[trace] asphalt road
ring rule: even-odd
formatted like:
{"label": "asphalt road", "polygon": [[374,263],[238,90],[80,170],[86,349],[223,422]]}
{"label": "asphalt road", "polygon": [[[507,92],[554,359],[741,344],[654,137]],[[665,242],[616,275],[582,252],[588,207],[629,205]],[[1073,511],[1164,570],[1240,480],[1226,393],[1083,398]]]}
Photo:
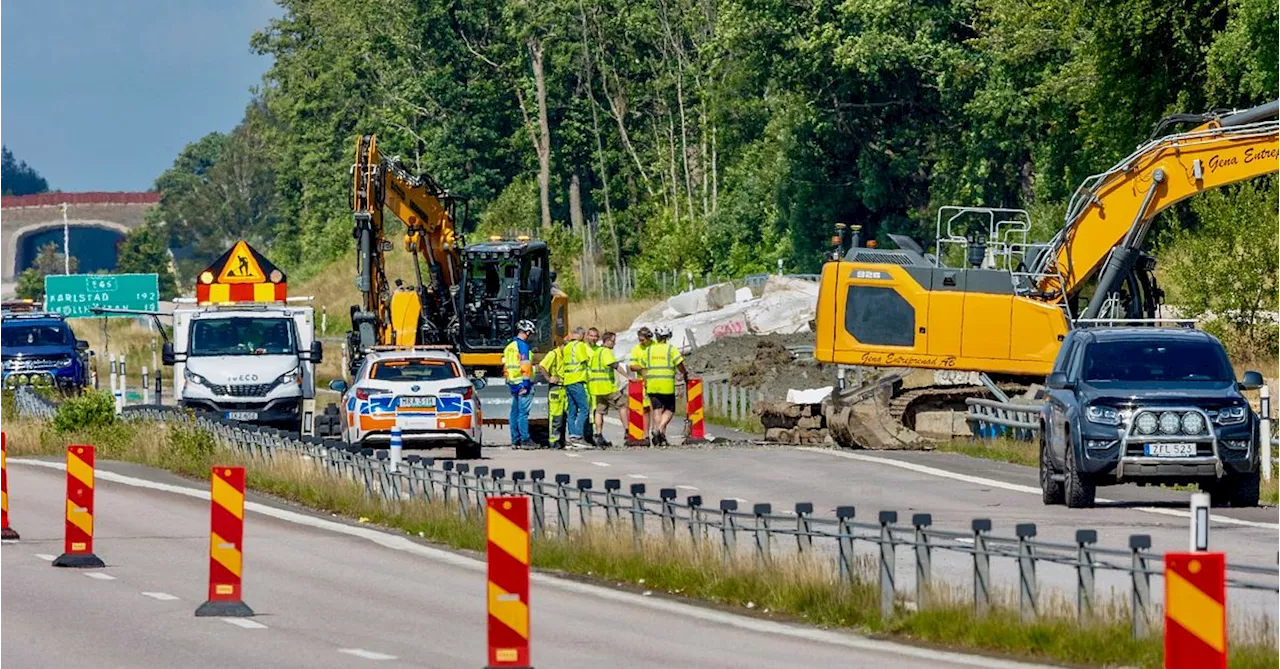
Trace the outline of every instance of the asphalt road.
{"label": "asphalt road", "polygon": [[[29,669],[72,667],[155,669],[175,667],[353,667],[368,663],[448,669],[483,666],[485,658],[484,563],[390,534],[249,499],[245,546],[245,600],[259,615],[250,619],[195,618],[193,612],[206,595],[209,506],[201,491],[165,473],[112,463],[99,464],[96,510],[96,551],[108,567],[90,571],[56,569],[48,563],[60,551],[65,475],[55,467],[11,459],[9,476],[12,523],[23,534],[20,543],[6,542],[0,552],[3,576],[0,663]],[[533,664],[539,667],[731,668],[1016,666],[1010,662],[930,651],[704,609],[664,599],[617,591],[536,574],[532,594]]]}

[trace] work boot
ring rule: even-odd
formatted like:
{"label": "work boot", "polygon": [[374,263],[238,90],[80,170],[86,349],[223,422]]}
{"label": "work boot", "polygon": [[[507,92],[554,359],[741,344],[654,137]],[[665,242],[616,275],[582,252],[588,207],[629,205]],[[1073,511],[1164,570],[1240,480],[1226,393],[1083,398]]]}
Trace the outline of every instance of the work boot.
{"label": "work boot", "polygon": [[604,436],[599,434],[595,436],[595,446],[602,448],[611,448],[612,444],[603,437]]}

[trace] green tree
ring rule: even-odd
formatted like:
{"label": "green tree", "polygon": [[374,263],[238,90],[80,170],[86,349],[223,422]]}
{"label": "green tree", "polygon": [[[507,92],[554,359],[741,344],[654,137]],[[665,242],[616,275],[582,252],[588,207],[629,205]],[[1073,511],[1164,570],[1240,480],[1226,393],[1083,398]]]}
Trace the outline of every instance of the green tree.
{"label": "green tree", "polygon": [[23,195],[44,193],[49,190],[47,182],[35,169],[30,167],[23,161],[16,160],[13,154],[7,147],[0,147],[0,185],[2,185],[3,195]]}
{"label": "green tree", "polygon": [[117,273],[157,273],[160,300],[170,300],[178,295],[177,283],[171,268],[170,256],[164,232],[159,226],[153,223],[146,223],[127,234],[118,247]]}
{"label": "green tree", "polygon": [[[64,255],[60,252],[58,243],[50,242],[41,247],[31,267],[24,270],[18,277],[14,292],[19,298],[37,300],[43,300],[45,293],[45,285],[44,278],[48,275],[58,275],[63,274],[66,267],[64,263]],[[73,255],[69,261],[70,273],[75,274],[78,269],[78,261]]]}

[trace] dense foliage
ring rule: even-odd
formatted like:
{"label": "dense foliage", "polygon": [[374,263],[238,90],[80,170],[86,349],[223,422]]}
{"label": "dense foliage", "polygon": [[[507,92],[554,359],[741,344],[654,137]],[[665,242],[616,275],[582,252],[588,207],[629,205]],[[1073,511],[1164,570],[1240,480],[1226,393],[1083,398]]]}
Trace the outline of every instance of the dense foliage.
{"label": "dense foliage", "polygon": [[69,266],[70,273],[75,274],[78,269],[78,259],[74,256],[70,257],[69,262],[65,261],[60,245],[54,242],[49,242],[40,247],[38,253],[31,266],[18,275],[15,290],[17,297],[24,299],[43,300],[45,293],[45,277],[52,274],[57,275],[65,274]]}
{"label": "dense foliage", "polygon": [[28,166],[26,162],[17,160],[12,152],[7,147],[0,147],[0,189],[4,195],[23,195],[44,193],[49,190],[47,181],[33,168]]}
{"label": "dense foliage", "polygon": [[[876,235],[894,231],[930,238],[935,207],[954,203],[1028,207],[1039,214],[1056,211],[1083,177],[1104,170],[1133,149],[1166,114],[1256,105],[1277,96],[1277,6],[1272,0],[1190,0],[1172,5],[1152,0],[1084,4],[1042,0],[751,0],[545,0],[278,0],[283,14],[253,38],[252,47],[274,61],[242,124],[228,135],[212,134],[189,146],[156,184],[165,197],[156,214],[187,258],[208,259],[238,235],[262,245],[280,262],[305,274],[352,250],[347,194],[355,137],[376,132],[382,148],[472,201],[472,219],[495,229],[521,228],[549,236],[553,226],[594,226],[597,248],[586,249],[597,263],[736,274],[770,269],[780,257],[792,269],[814,269],[833,222],[861,223]],[[1181,226],[1198,226],[1196,210],[1178,210]],[[1265,196],[1257,188],[1227,192],[1226,198]]]}

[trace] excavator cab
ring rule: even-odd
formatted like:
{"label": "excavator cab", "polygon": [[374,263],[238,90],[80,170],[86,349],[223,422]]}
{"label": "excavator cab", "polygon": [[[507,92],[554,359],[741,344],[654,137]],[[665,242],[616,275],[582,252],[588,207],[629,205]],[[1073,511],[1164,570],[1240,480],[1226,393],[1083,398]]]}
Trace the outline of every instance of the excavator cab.
{"label": "excavator cab", "polygon": [[490,241],[469,245],[464,249],[463,292],[461,296],[462,317],[460,342],[463,352],[502,350],[514,335],[517,322],[523,319],[533,320],[538,326],[537,335],[529,342],[535,350],[544,350],[552,339],[552,273],[549,267],[549,249],[544,241],[490,239]]}

